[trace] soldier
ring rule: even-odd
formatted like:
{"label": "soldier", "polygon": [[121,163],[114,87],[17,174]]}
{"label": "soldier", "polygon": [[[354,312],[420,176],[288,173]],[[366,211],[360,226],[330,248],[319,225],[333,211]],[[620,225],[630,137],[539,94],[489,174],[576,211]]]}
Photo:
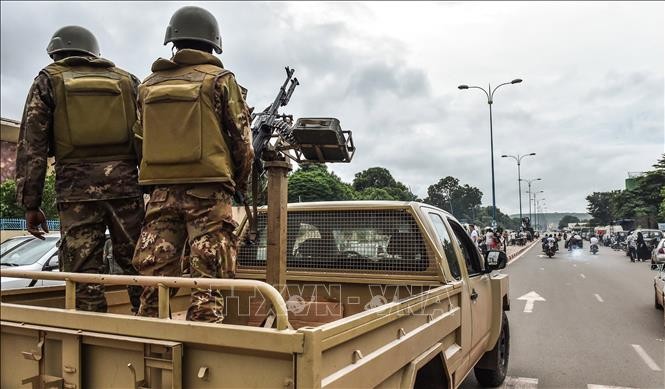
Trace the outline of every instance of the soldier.
{"label": "soldier", "polygon": [[[167,28],[164,44],[172,42],[177,50],[170,60],[158,58],[152,66],[152,72],[139,87],[139,120],[135,129],[136,137],[142,141],[142,160],[140,166],[139,183],[153,188],[146,212],[146,216],[133,259],[134,265],[142,275],[159,276],[181,276],[182,255],[185,245],[189,245],[189,268],[191,276],[211,278],[235,277],[237,241],[234,231],[237,225],[232,219],[231,199],[234,194],[245,192],[253,158],[249,112],[241,90],[232,73],[224,69],[222,63],[212,52],[222,53],[219,29],[215,17],[203,8],[188,6],[175,11]],[[223,321],[223,296],[218,290],[193,290],[187,320],[218,322]],[[141,298],[140,316],[158,316],[156,288],[145,288]]]}
{"label": "soldier", "polygon": [[[118,68],[109,60],[101,58],[97,41],[91,32],[79,26],[66,26],[55,32],[47,48],[47,53],[55,61],[42,69],[35,79],[28,95],[20,128],[16,165],[17,203],[26,209],[25,217],[28,231],[39,239],[48,230],[45,215],[40,209],[48,158],[54,155],[56,178],[55,185],[60,222],[61,238],[59,248],[60,267],[62,271],[100,274],[105,272],[103,252],[108,227],[113,245],[113,257],[126,274],[138,274],[130,263],[144,213],[144,205],[138,184],[137,157],[134,146],[132,128],[136,120],[136,97],[138,81],[134,76]],[[82,310],[104,312],[108,309],[103,285],[78,283],[76,290],[76,308]],[[141,287],[131,286],[128,290],[133,309],[137,312],[140,301]]]}

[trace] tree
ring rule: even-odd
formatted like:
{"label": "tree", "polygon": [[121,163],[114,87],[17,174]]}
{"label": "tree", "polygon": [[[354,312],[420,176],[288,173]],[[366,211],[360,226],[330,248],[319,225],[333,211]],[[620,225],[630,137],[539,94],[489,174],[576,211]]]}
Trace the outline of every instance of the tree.
{"label": "tree", "polygon": [[[594,217],[593,222],[604,222],[608,220],[607,212],[609,212],[609,220],[628,219],[636,219],[637,224],[649,227],[655,227],[658,217],[665,217],[665,170],[665,154],[663,154],[657,162],[653,165],[654,169],[635,179],[635,186],[631,189],[608,192],[596,192],[586,197],[589,202],[588,209]],[[606,200],[609,205],[609,210],[602,204]]]}
{"label": "tree", "polygon": [[15,199],[16,197],[16,184],[14,180],[5,180],[0,186],[0,218],[6,219],[9,218],[23,218],[24,212],[22,208],[18,206]]}
{"label": "tree", "polygon": [[592,217],[593,217],[592,222],[598,225],[607,225],[614,219],[612,210],[613,198],[618,195],[619,191],[612,191],[610,192],[594,192],[586,197],[588,203],[587,210]]}
{"label": "tree", "polygon": [[340,178],[333,173],[328,171],[326,165],[312,164],[300,166],[302,167],[290,175],[288,186],[288,196],[289,202],[337,201],[342,200],[352,200],[356,198],[356,194],[353,188],[349,184],[342,182]]}
{"label": "tree", "polygon": [[563,228],[568,227],[568,224],[573,223],[579,223],[580,219],[575,216],[570,215],[566,215],[559,221],[558,226],[560,229]]}
{"label": "tree", "polygon": [[388,200],[415,201],[418,198],[404,184],[394,179],[389,171],[382,167],[372,167],[361,172],[356,173],[352,185],[357,192],[361,193],[368,189],[382,189],[385,193],[382,192],[372,191],[365,195],[359,196],[364,199],[368,196],[375,196],[379,193],[382,193],[379,199]]}
{"label": "tree", "polygon": [[459,219],[474,220],[477,212],[476,208],[480,206],[482,197],[482,193],[478,188],[467,185],[460,185],[458,179],[450,176],[441,179],[435,184],[429,186],[427,190],[428,195],[424,202],[438,207],[445,210],[449,211]]}
{"label": "tree", "polygon": [[[5,180],[0,186],[0,218],[24,218],[24,211],[16,202],[16,182],[13,180]],[[56,202],[55,181],[55,174],[51,173],[46,176],[42,197],[42,203],[41,207],[48,219],[59,219]]]}

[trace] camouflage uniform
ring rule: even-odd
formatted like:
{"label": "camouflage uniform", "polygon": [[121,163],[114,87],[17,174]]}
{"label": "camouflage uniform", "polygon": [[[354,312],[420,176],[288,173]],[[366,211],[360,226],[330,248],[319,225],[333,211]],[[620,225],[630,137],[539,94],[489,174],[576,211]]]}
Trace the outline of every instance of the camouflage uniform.
{"label": "camouflage uniform", "polygon": [[[228,134],[229,146],[234,168],[232,181],[209,183],[181,183],[155,186],[147,206],[146,217],[132,262],[141,275],[162,276],[178,276],[182,274],[185,246],[189,245],[189,268],[191,277],[218,278],[223,277],[234,278],[238,239],[234,231],[237,225],[232,219],[231,206],[232,195],[236,190],[245,191],[253,157],[249,111],[243,97],[243,93],[231,73],[218,78],[214,86],[213,108],[224,131]],[[192,300],[187,313],[187,320],[211,322],[220,322],[224,319],[223,312],[224,302],[222,294],[217,290],[193,289]],[[146,287],[141,297],[140,315],[158,316],[157,291],[155,287]],[[137,137],[142,138],[141,115],[139,121]],[[142,113],[140,97],[137,110]],[[178,53],[173,60],[178,61]]]}
{"label": "camouflage uniform", "polygon": [[[94,273],[102,273],[102,251],[105,241],[105,228],[109,228],[114,246],[114,258],[127,274],[138,274],[131,266],[132,250],[139,232],[144,210],[138,179],[136,160],[125,160],[101,162],[63,162],[55,160],[55,185],[58,207],[61,221],[60,266],[63,271]],[[41,204],[48,157],[54,155],[53,134],[55,99],[49,75],[41,71],[34,82],[28,95],[20,128],[16,165],[17,203],[26,209],[38,209]],[[79,284],[77,288],[77,308],[82,310],[105,311],[107,306],[102,286]],[[133,287],[129,290],[130,299],[137,308],[141,288]]]}

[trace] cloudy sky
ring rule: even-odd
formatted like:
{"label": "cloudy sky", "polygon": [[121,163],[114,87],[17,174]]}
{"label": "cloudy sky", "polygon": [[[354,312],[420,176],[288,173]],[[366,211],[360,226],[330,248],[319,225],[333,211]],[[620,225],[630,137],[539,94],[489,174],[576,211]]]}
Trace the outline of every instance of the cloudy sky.
{"label": "cloudy sky", "polygon": [[425,197],[427,186],[450,174],[484,191],[483,203],[491,205],[491,182],[488,102],[481,90],[458,91],[458,84],[488,86],[522,77],[523,84],[502,86],[496,93],[493,111],[497,207],[512,213],[518,211],[516,164],[499,155],[536,152],[537,156],[523,159],[522,176],[528,178],[542,177],[536,188],[544,191],[548,211],[585,211],[587,193],[622,188],[628,171],[646,171],[665,150],[664,107],[664,4],[659,2],[515,3],[510,2],[410,3],[295,3],[64,2],[1,2],[1,117],[20,119],[26,95],[35,74],[50,61],[44,50],[53,32],[63,25],[79,24],[96,33],[103,56],[143,79],[155,58],[171,56],[171,47],[162,45],[165,29],[172,13],[182,5],[197,4],[216,14],[222,31],[223,46],[222,61],[249,90],[249,104],[261,109],[269,103],[283,81],[285,65],[295,68],[300,83],[286,112],[297,116],[335,116],[353,133],[358,152],[352,164],[329,166],[348,183],[356,172],[374,166],[384,166],[418,195]]}

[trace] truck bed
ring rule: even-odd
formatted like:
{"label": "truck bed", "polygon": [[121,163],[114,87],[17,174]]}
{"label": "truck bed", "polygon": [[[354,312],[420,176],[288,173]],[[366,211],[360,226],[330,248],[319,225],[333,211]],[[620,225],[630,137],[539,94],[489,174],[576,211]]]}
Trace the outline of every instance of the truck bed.
{"label": "truck bed", "polygon": [[[319,318],[321,325],[280,329],[247,324],[252,316],[248,311],[255,293],[246,291],[227,297],[227,321],[223,324],[197,323],[174,319],[131,316],[124,288],[110,287],[107,293],[110,313],[102,314],[67,309],[63,286],[2,292],[2,350],[11,350],[2,353],[2,387],[19,387],[30,380],[53,381],[62,380],[66,387],[77,388],[113,387],[126,388],[135,385],[154,388],[291,387],[411,387],[419,366],[415,362],[425,346],[432,355],[444,351],[450,367],[465,362],[455,356],[460,347],[459,285],[375,285],[373,290],[366,285],[315,284],[302,282],[288,285],[307,301],[336,298],[344,301],[345,313],[335,321],[325,322],[332,312],[307,314]],[[189,294],[184,287],[171,301],[173,312],[187,305]],[[376,307],[363,310],[373,300]],[[256,374],[256,366],[262,366],[262,374]],[[359,301],[348,301],[351,296],[358,296]],[[344,295],[337,294],[337,289],[346,291]]]}

